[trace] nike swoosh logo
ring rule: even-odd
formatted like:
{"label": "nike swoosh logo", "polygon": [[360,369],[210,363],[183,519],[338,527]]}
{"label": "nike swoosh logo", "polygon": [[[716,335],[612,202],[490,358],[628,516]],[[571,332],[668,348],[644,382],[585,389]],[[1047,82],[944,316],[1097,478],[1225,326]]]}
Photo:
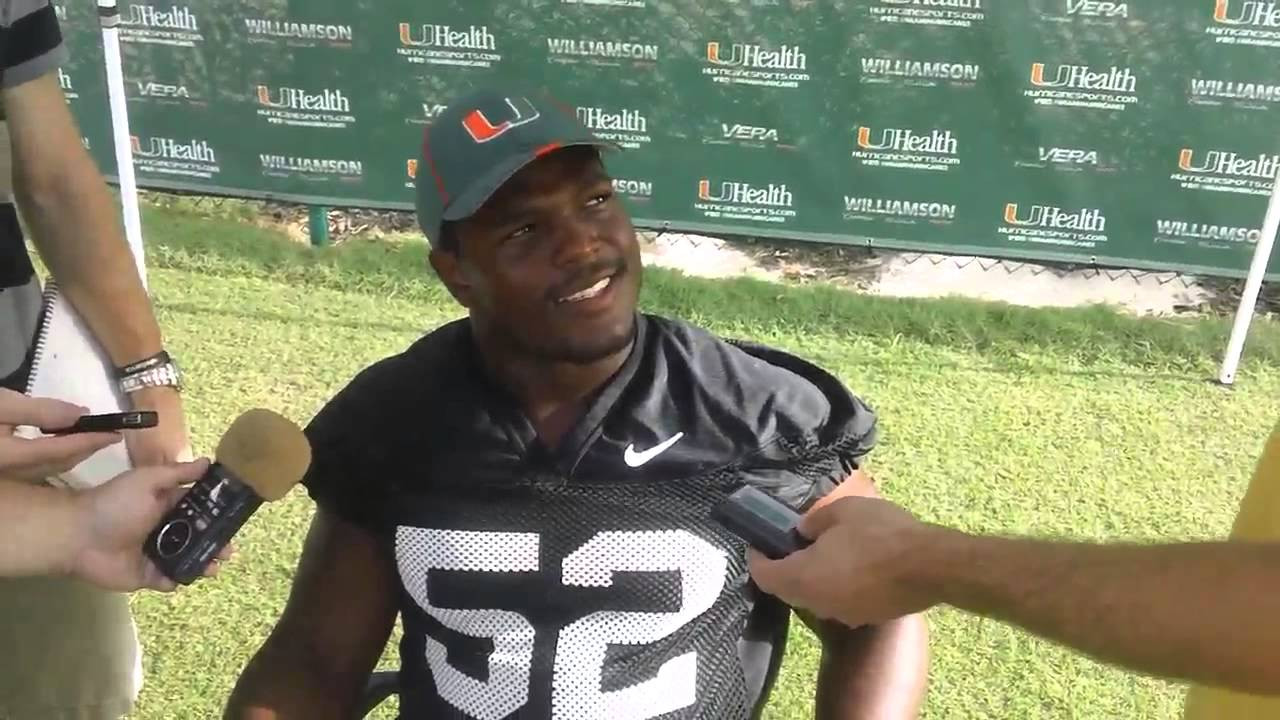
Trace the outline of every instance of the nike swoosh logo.
{"label": "nike swoosh logo", "polygon": [[667,450],[682,438],[684,433],[680,432],[661,443],[649,449],[642,452],[637,452],[631,443],[624,451],[624,461],[629,466],[634,468],[642,466]]}

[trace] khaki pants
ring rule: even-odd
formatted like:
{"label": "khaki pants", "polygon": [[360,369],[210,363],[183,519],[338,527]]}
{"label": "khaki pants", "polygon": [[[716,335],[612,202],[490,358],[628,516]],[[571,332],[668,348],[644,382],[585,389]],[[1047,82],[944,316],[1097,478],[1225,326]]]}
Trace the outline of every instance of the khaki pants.
{"label": "khaki pants", "polygon": [[117,720],[130,712],[141,685],[141,654],[126,595],[105,592],[78,581],[59,578],[0,579],[0,720]]}

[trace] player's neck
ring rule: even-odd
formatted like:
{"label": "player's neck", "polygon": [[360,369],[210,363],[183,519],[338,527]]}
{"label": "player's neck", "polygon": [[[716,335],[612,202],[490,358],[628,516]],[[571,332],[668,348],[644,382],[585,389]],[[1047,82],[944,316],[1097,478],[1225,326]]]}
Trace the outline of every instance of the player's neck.
{"label": "player's neck", "polygon": [[522,353],[484,353],[486,363],[491,373],[517,400],[526,416],[538,431],[539,435],[547,445],[553,447],[586,411],[591,397],[616,374],[625,362],[634,346],[633,342],[617,352],[593,363],[581,364],[549,361]]}

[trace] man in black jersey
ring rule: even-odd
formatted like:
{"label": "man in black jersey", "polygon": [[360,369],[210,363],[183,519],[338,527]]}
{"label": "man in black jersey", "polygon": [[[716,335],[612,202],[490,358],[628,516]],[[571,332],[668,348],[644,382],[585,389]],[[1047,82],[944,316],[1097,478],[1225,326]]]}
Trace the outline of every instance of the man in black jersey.
{"label": "man in black jersey", "polygon": [[[756,718],[769,697],[788,633],[789,607],[753,587],[746,573],[746,546],[710,519],[710,508],[742,484],[752,484],[807,511],[843,496],[876,494],[861,466],[875,439],[874,414],[833,376],[797,357],[755,344],[731,343],[681,321],[637,312],[642,268],[636,234],[603,166],[600,143],[556,102],[514,93],[481,92],[460,100],[439,116],[424,138],[418,176],[418,212],[436,273],[469,313],[359,373],[309,424],[314,459],[305,483],[319,507],[285,613],[238,683],[225,714],[232,719],[348,718],[399,614],[403,622],[401,707],[403,718],[674,719]],[[824,645],[816,701],[819,718],[915,718],[926,686],[926,632],[920,616],[854,629],[812,622]]]}

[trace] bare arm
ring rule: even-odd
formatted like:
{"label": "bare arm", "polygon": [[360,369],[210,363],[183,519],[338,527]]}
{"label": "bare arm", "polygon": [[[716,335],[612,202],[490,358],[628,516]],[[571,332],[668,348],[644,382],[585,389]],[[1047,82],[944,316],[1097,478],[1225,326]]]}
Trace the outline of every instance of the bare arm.
{"label": "bare arm", "polygon": [[837,623],[810,620],[809,624],[821,638],[823,648],[815,705],[817,720],[902,720],[919,717],[927,684],[928,658],[928,632],[925,620],[919,614],[855,629]]}
{"label": "bare arm", "polygon": [[279,720],[295,718],[349,720],[366,683],[384,649],[395,621],[394,568],[390,557],[367,532],[320,509],[313,521],[287,605],[276,627],[237,682],[223,717],[229,720]]}
{"label": "bare arm", "polygon": [[853,626],[918,612],[937,604],[945,604],[1012,623],[1101,660],[1145,673],[1262,694],[1280,694],[1280,562],[1280,545],[1242,542],[1152,545],[1103,545],[975,536],[919,522],[899,507],[879,499],[844,499],[805,519],[805,533],[818,539],[813,546],[776,563],[753,554],[750,572],[761,587],[791,603]]}
{"label": "bare arm", "polygon": [[[119,214],[94,161],[83,146],[55,74],[47,75],[4,90],[2,98],[12,147],[14,190],[22,215],[32,227],[32,239],[56,281],[116,366],[123,366],[161,351],[162,335],[123,233]],[[183,458],[188,444],[179,393],[169,388],[149,388],[132,394],[134,407],[159,411],[161,427],[129,434],[129,446],[136,462],[147,464]]]}
{"label": "bare arm", "polygon": [[[800,616],[820,638],[823,649],[817,687],[816,716],[819,720],[902,720],[918,717],[926,689],[929,659],[927,624],[921,615],[911,615],[857,628],[818,619],[801,611]],[[843,497],[880,497],[870,479],[862,471],[858,471],[816,504],[810,513]]]}
{"label": "bare arm", "polygon": [[13,577],[62,574],[67,573],[80,547],[81,515],[71,492],[43,485],[0,479],[0,554],[0,577]]}
{"label": "bare arm", "polygon": [[[71,576],[116,593],[144,589],[172,591],[178,586],[143,555],[143,546],[149,533],[184,492],[183,486],[197,481],[209,465],[203,460],[194,463],[147,467],[130,471],[89,490],[76,492],[0,478],[0,577],[47,576]],[[218,565],[212,562],[205,570],[205,576],[217,575]],[[228,560],[231,553],[228,547],[217,559]]]}
{"label": "bare arm", "polygon": [[161,350],[161,334],[123,234],[119,215],[101,175],[83,145],[54,73],[34,80],[5,90],[3,99],[13,151],[14,189],[25,219],[33,226],[32,238],[51,271],[116,364],[125,365]]}
{"label": "bare arm", "polygon": [[1078,544],[975,537],[933,529],[914,580],[941,602],[1012,623],[1105,661],[1155,675],[1265,694],[1280,692],[1280,544],[1211,543],[1151,546]]}

